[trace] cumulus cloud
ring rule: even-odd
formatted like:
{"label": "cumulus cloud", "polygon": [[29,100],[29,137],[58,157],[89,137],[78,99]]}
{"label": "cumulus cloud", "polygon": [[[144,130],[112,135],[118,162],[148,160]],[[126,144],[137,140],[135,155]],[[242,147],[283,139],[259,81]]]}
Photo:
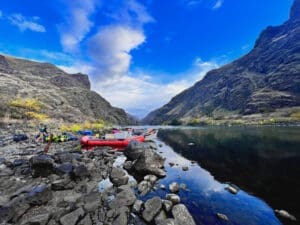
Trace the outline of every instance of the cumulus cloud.
{"label": "cumulus cloud", "polygon": [[92,73],[95,69],[92,65],[84,62],[75,62],[77,63],[70,65],[72,66],[61,65],[57,65],[58,67],[66,72],[71,74],[80,73],[86,74],[88,75]]}
{"label": "cumulus cloud", "polygon": [[89,54],[98,70],[92,76],[97,80],[126,76],[129,70],[132,58],[131,51],[137,48],[146,41],[146,37],[144,31],[143,26],[148,23],[154,22],[154,20],[143,5],[134,0],[124,0],[122,1],[117,1],[119,4],[107,3],[109,5],[108,10],[104,7],[105,15],[112,20],[112,23],[99,27],[98,32],[88,40]]}
{"label": "cumulus cloud", "polygon": [[223,4],[223,0],[217,0],[217,1],[213,7],[212,9],[215,9],[213,10],[220,8]]}
{"label": "cumulus cloud", "polygon": [[116,25],[107,26],[100,29],[98,33],[90,39],[89,44],[89,51],[90,55],[94,61],[97,66],[99,70],[97,75],[99,79],[106,77],[112,77],[121,76],[125,75],[128,71],[130,65],[131,59],[130,51],[136,48],[145,41],[145,37],[141,30],[137,30],[127,26]]}
{"label": "cumulus cloud", "polygon": [[36,32],[46,32],[46,30],[44,26],[38,23],[39,18],[37,17],[27,18],[25,17],[21,14],[12,14],[12,15],[8,17],[8,19],[12,25],[17,26],[21,31],[30,30]]}
{"label": "cumulus cloud", "polygon": [[215,61],[203,61],[197,58],[193,64],[191,69],[182,74],[176,74],[176,76],[180,78],[178,80],[165,83],[160,82],[153,79],[154,75],[150,72],[144,72],[140,71],[135,73],[134,75],[130,74],[99,81],[92,82],[92,88],[100,93],[105,98],[114,105],[124,108],[130,113],[140,118],[144,117],[148,112],[164,105],[173,97],[204,77],[205,73],[219,66]]}
{"label": "cumulus cloud", "polygon": [[61,43],[64,51],[69,52],[75,53],[79,51],[79,44],[85,37],[93,26],[95,24],[90,20],[91,15],[95,12],[96,6],[96,0],[87,0],[83,1],[79,0],[72,1],[67,1],[66,4],[68,4],[64,7],[65,11],[64,10],[65,19],[64,23],[60,24],[59,27]]}

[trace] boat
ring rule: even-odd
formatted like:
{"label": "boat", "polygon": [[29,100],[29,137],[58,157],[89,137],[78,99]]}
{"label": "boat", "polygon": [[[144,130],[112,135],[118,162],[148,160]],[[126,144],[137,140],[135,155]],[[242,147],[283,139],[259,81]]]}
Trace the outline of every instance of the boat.
{"label": "boat", "polygon": [[104,139],[96,138],[92,136],[85,136],[81,137],[81,144],[86,147],[107,146],[119,149],[123,149],[127,147],[131,141],[135,140],[136,141],[143,142],[145,141],[145,137],[142,135],[138,135],[140,136],[131,136],[124,139]]}

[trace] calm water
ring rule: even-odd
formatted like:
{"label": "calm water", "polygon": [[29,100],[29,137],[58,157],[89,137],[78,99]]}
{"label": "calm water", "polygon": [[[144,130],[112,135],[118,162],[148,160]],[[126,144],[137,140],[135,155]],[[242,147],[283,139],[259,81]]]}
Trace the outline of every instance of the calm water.
{"label": "calm water", "polygon": [[[300,219],[299,205],[300,193],[300,128],[294,127],[204,127],[200,128],[186,128],[160,129],[157,143],[163,145],[159,150],[163,156],[167,158],[167,168],[168,176],[158,182],[167,185],[173,181],[186,184],[190,191],[181,190],[179,194],[183,202],[189,209],[198,224],[238,224],[242,225],[255,224],[263,225],[272,224],[297,224],[297,223],[279,219],[273,214],[273,209],[284,209]],[[231,182],[240,187],[241,191],[234,195],[225,190],[226,182]],[[217,219],[215,215],[217,212],[226,214],[229,218],[229,222],[224,222]],[[160,189],[143,198],[147,199],[157,194],[163,196],[168,192]],[[186,173],[180,169],[183,165],[188,165],[190,169]],[[168,162],[173,162],[178,164],[177,166],[169,167]],[[191,160],[198,162],[192,164]]]}

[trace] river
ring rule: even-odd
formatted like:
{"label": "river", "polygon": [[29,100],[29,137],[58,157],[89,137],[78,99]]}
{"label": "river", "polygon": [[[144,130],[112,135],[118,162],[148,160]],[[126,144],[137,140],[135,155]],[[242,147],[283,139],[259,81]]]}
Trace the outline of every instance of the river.
{"label": "river", "polygon": [[[167,177],[158,181],[166,186],[174,181],[186,184],[189,190],[180,190],[179,194],[183,202],[190,210],[197,224],[226,224],[255,225],[298,224],[278,217],[274,213],[273,209],[284,209],[300,219],[299,204],[296,199],[300,199],[300,127],[253,127],[243,127],[233,126],[231,127],[166,127],[160,129],[156,142],[160,146],[159,150],[166,160]],[[226,182],[230,182],[238,186],[241,190],[235,195],[225,190]],[[166,191],[158,189],[143,198],[147,199],[155,195],[165,196]],[[228,215],[229,221],[223,221],[216,218],[216,213],[222,213]],[[189,171],[183,171],[181,166],[189,166]],[[170,167],[169,162],[174,162],[175,166]]]}

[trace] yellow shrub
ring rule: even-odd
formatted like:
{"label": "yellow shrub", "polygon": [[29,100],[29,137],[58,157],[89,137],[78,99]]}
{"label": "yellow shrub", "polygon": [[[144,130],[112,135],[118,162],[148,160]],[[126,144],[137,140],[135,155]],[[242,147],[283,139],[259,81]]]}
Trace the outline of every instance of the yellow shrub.
{"label": "yellow shrub", "polygon": [[100,130],[105,128],[109,125],[105,122],[106,121],[100,120],[93,123],[88,121],[87,121],[81,124],[80,123],[68,124],[61,125],[60,130],[63,132],[67,132],[67,131],[76,133],[77,132],[80,130],[86,130],[84,129],[95,130]]}
{"label": "yellow shrub", "polygon": [[14,100],[12,100],[9,104],[10,106],[17,107],[34,111],[39,111],[41,109],[42,105],[37,99],[33,98],[28,98],[20,99],[22,98],[18,98]]}
{"label": "yellow shrub", "polygon": [[293,119],[300,120],[300,111],[299,111],[292,113],[291,116]]}
{"label": "yellow shrub", "polygon": [[47,115],[43,114],[30,111],[29,112],[25,112],[25,115],[29,117],[31,119],[35,119],[40,121],[44,121],[48,119],[49,117]]}

